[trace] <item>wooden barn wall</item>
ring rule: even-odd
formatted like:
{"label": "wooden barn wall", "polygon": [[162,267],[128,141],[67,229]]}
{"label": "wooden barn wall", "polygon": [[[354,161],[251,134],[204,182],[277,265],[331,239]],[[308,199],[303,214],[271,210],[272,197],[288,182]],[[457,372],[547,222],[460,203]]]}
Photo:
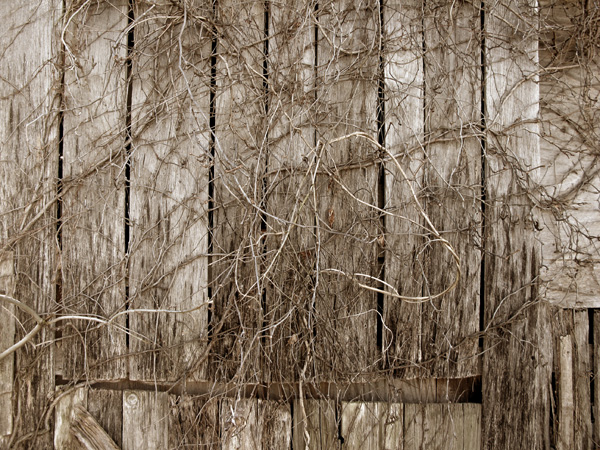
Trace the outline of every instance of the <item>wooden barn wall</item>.
{"label": "wooden barn wall", "polygon": [[0,41],[0,448],[151,448],[414,449],[594,448],[600,446],[600,326],[598,286],[598,105],[600,90],[597,50],[600,13],[589,2],[516,0],[487,2],[427,0],[177,0],[28,0],[0,3],[5,24]]}

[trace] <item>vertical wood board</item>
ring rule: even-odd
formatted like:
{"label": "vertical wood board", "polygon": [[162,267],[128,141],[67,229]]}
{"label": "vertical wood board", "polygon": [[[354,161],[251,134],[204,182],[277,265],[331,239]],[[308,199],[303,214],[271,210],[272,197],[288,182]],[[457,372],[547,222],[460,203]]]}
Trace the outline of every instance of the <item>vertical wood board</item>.
{"label": "vertical wood board", "polygon": [[377,237],[381,235],[379,214],[376,209],[378,204],[378,147],[364,137],[351,135],[361,132],[377,142],[377,107],[379,34],[379,17],[377,4],[373,1],[341,0],[321,5],[317,13],[318,26],[317,57],[317,122],[316,133],[318,145],[322,146],[321,165],[326,173],[316,178],[317,213],[317,242],[319,281],[316,291],[316,352],[318,377],[330,380],[368,372],[374,369],[380,358],[377,352],[377,298],[374,292],[358,285],[377,286]]}
{"label": "vertical wood board", "polygon": [[[56,312],[56,234],[55,182],[58,172],[58,128],[56,96],[60,77],[55,65],[60,47],[58,37],[61,2],[52,0],[29,0],[17,2],[1,2],[0,14],[4,19],[0,45],[3,69],[0,84],[0,224],[1,251],[13,251],[15,280],[14,296],[42,316]],[[7,415],[13,414],[13,435],[16,448],[30,448],[45,449],[52,447],[52,434],[41,420],[49,402],[48,394],[54,392],[54,370],[53,348],[47,344],[54,339],[54,331],[46,328],[15,354],[13,407],[2,411]],[[25,311],[18,310],[14,319],[20,324],[16,329],[15,340],[20,340],[35,326],[32,319]]]}
{"label": "vertical wood board", "polygon": [[213,161],[214,179],[214,221],[212,235],[211,285],[214,311],[211,321],[214,343],[210,371],[211,375],[230,379],[237,375],[240,380],[257,381],[261,378],[260,365],[260,328],[262,324],[263,294],[266,280],[262,277],[264,244],[261,228],[263,220],[261,211],[264,207],[263,179],[266,155],[265,134],[265,88],[263,74],[265,23],[264,2],[246,2],[239,0],[217,1],[216,12],[217,52],[215,90],[215,136]]}
{"label": "vertical wood board", "polygon": [[[0,411],[6,412],[0,416],[0,445],[12,435],[13,426],[12,403],[13,396],[14,374],[14,357],[9,356],[0,361]],[[3,351],[14,344],[15,332],[15,306],[5,301],[0,301],[0,322],[2,326],[0,329],[0,350]],[[12,252],[0,252],[0,294],[13,297],[15,288],[14,257]]]}
{"label": "vertical wood board", "polygon": [[293,403],[293,449],[309,450],[330,449],[334,450],[340,448],[340,443],[338,439],[338,425],[336,417],[336,407],[334,401],[322,400],[303,399],[303,401],[296,399]]}
{"label": "vertical wood board", "polygon": [[418,0],[404,1],[391,0],[386,2],[383,9],[385,116],[385,145],[386,149],[385,172],[385,207],[387,214],[385,218],[385,280],[392,295],[385,296],[383,314],[385,327],[382,336],[382,349],[387,365],[398,376],[405,378],[415,378],[422,372],[418,366],[422,359],[421,346],[421,305],[398,298],[394,296],[421,297],[425,272],[423,253],[423,218],[420,214],[411,190],[417,195],[421,187],[423,174],[424,154],[422,146],[424,139],[424,96],[422,2]]}
{"label": "vertical wood board", "polygon": [[[125,160],[123,149],[125,141],[126,79],[125,59],[126,53],[124,31],[127,26],[127,1],[119,1],[114,4],[95,5],[91,3],[83,6],[75,2],[67,2],[64,27],[65,53],[63,135],[63,166],[62,241],[61,264],[63,313],[70,315],[90,315],[106,321],[125,309]],[[67,338],[63,346],[63,376],[69,379],[79,379],[86,376],[95,379],[123,378],[126,373],[126,362],[123,357],[126,352],[125,316],[121,315],[108,325],[85,321],[73,321],[74,328],[66,329]]]}
{"label": "vertical wood board", "polygon": [[481,113],[480,5],[467,2],[455,5],[444,2],[427,2],[425,13],[424,45],[425,125],[425,163],[422,196],[424,210],[442,239],[446,240],[458,258],[458,263],[448,247],[442,244],[429,225],[427,231],[425,253],[425,283],[422,296],[435,296],[447,289],[458,279],[458,284],[446,294],[422,305],[422,352],[424,360],[431,361],[427,372],[434,377],[465,377],[479,375],[478,351],[479,311],[482,222],[481,209],[481,146],[479,141]]}
{"label": "vertical wood board", "polygon": [[486,169],[485,300],[485,337],[484,342],[482,432],[484,446],[491,449],[516,447],[545,448],[549,447],[550,379],[551,367],[550,362],[549,327],[546,304],[539,302],[538,278],[540,267],[540,255],[535,236],[533,205],[526,193],[537,180],[535,168],[539,166],[539,129],[537,122],[539,95],[536,75],[538,59],[537,34],[532,32],[537,12],[534,1],[486,3],[485,16],[485,52],[486,72],[485,87],[486,109]]}
{"label": "vertical wood board", "polygon": [[130,350],[141,353],[130,358],[130,375],[132,379],[151,380],[175,380],[183,376],[193,380],[206,379],[206,348],[208,337],[208,192],[210,157],[209,141],[210,129],[210,65],[212,34],[209,22],[212,12],[210,2],[198,1],[185,8],[175,5],[145,8],[141,6],[134,11],[136,17],[145,17],[135,28],[132,83],[131,130],[132,134],[131,161],[131,219],[129,320],[131,329]]}
{"label": "vertical wood board", "polygon": [[266,166],[265,192],[266,204],[266,248],[265,275],[268,279],[266,308],[264,320],[266,329],[265,350],[265,379],[276,381],[296,381],[306,366],[310,374],[313,365],[309,364],[314,323],[313,298],[315,281],[315,201],[314,180],[318,165],[318,158],[314,152],[315,50],[314,34],[315,30],[314,3],[306,0],[270,3],[268,75],[269,95],[269,155]]}
{"label": "vertical wood board", "polygon": [[153,449],[168,448],[169,428],[169,403],[168,394],[164,392],[141,391],[123,390],[123,439],[122,450]]}

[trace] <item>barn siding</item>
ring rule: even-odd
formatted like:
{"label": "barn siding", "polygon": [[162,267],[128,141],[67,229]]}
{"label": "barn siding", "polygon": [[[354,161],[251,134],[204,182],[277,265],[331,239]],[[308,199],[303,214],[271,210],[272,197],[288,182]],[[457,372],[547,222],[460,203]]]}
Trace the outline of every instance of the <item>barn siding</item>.
{"label": "barn siding", "polygon": [[[531,2],[460,3],[335,0],[327,3],[220,0],[160,2],[30,0],[0,7],[11,23],[0,39],[4,64],[1,86],[0,231],[3,274],[15,278],[0,288],[49,320],[35,338],[0,363],[0,408],[14,412],[0,420],[1,442],[19,448],[76,448],[87,439],[127,448],[175,448],[183,446],[291,448],[549,448],[590,448],[599,442],[598,329],[596,281],[596,85],[593,45],[581,46],[580,39],[592,39],[593,10],[569,1],[538,6]],[[26,311],[3,304],[2,349],[23,337],[35,325]],[[534,32],[539,22],[549,31],[540,37]],[[458,286],[436,299],[457,277]],[[79,380],[94,386],[69,390]],[[88,318],[64,321],[64,315]]]}

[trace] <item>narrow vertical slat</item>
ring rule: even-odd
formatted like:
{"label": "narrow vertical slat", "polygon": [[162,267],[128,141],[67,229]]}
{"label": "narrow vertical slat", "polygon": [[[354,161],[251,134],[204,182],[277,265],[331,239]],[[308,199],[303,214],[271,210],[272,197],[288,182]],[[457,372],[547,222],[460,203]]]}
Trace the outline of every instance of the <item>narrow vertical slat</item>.
{"label": "narrow vertical slat", "polygon": [[[6,412],[0,415],[0,445],[8,441],[13,429],[12,401],[13,397],[14,373],[14,357],[10,356],[0,361],[0,411]],[[10,347],[14,344],[15,332],[15,306],[5,301],[0,301],[0,322],[2,325],[0,328],[0,349],[4,350]],[[8,251],[6,252],[0,252],[0,294],[13,297],[15,289],[14,259],[13,252]]]}
{"label": "narrow vertical slat", "polygon": [[383,431],[383,445],[385,450],[404,450],[404,411],[405,405],[398,403],[385,404],[385,414],[379,417]]}
{"label": "narrow vertical slat", "polygon": [[535,235],[533,205],[526,194],[537,182],[535,168],[539,166],[539,129],[537,123],[539,107],[539,91],[537,83],[538,39],[535,24],[537,12],[535,1],[502,1],[485,5],[485,78],[486,170],[485,299],[485,329],[482,397],[483,401],[483,446],[492,449],[523,447],[534,448],[549,448],[550,378],[550,334],[546,305],[539,301],[538,277],[540,268],[540,254]]}
{"label": "narrow vertical slat", "polygon": [[[374,292],[358,285],[377,287],[377,237],[381,235],[379,214],[376,209],[378,202],[378,159],[381,151],[368,138],[377,142],[377,99],[379,68],[379,10],[377,1],[341,0],[319,5],[318,17],[317,68],[317,136],[322,169],[327,172],[316,178],[317,213],[317,269],[319,276],[316,297],[316,344],[317,376],[337,380],[350,375],[364,373],[374,368],[379,356],[376,350],[377,338],[377,298]],[[350,135],[363,132],[367,137]]]}
{"label": "narrow vertical slat", "polygon": [[142,353],[130,358],[130,378],[144,380],[175,380],[183,376],[196,380],[206,378],[205,350],[208,338],[208,260],[208,168],[210,164],[209,140],[210,62],[212,35],[210,21],[212,8],[209,0],[185,3],[137,8],[133,16],[143,18],[135,28],[132,76],[131,134],[131,191],[130,296],[129,300],[130,350]]}
{"label": "narrow vertical slat", "polygon": [[593,364],[592,368],[593,372],[593,408],[592,415],[594,419],[593,426],[593,441],[596,446],[600,445],[600,344],[600,310],[593,310],[593,330],[589,330],[593,335],[593,340],[594,344],[593,349]]}
{"label": "narrow vertical slat", "polygon": [[323,400],[312,400],[304,399],[301,403],[298,399],[293,401],[293,448],[303,450],[336,449],[340,448],[340,443],[338,439],[338,426],[336,422],[336,416],[335,405],[333,401]]}
{"label": "narrow vertical slat", "polygon": [[[420,0],[403,1],[399,0],[384,1],[383,15],[385,98],[386,157],[385,166],[385,208],[388,213],[385,218],[385,279],[392,293],[409,297],[421,297],[423,288],[424,272],[422,219],[410,188],[417,194],[422,184],[424,125],[423,100],[424,96],[422,48],[423,44],[422,5]],[[386,363],[398,376],[414,378],[421,373],[418,366],[421,360],[421,304],[404,301],[391,295],[384,297],[383,319],[385,326],[382,336],[382,349],[386,357]]]}
{"label": "narrow vertical slat", "polygon": [[[314,2],[307,0],[296,0],[284,2],[271,2],[270,10],[268,76],[269,90],[269,154],[266,179],[267,241],[266,275],[270,281],[267,290],[267,307],[265,313],[266,338],[265,343],[265,377],[274,381],[291,381],[298,378],[307,362],[314,321],[312,307],[315,278],[315,241],[314,237],[315,211],[313,180],[317,164],[314,148],[314,57]],[[308,364],[306,372],[313,368]]]}
{"label": "narrow vertical slat", "polygon": [[139,391],[123,390],[123,427],[122,450],[163,449],[168,448],[169,426],[169,405],[168,394],[164,392]]}
{"label": "narrow vertical slat", "polygon": [[449,248],[441,243],[428,225],[425,252],[425,284],[422,296],[437,295],[454,284],[458,277],[458,284],[446,295],[423,304],[421,320],[422,324],[422,352],[424,360],[432,361],[426,373],[434,377],[465,377],[479,375],[478,349],[479,309],[481,250],[481,146],[479,141],[481,112],[480,3],[462,2],[458,4],[434,1],[426,2],[424,38],[425,131],[427,137],[424,144],[427,161],[424,169],[423,194],[423,207],[441,237],[446,240],[455,252],[460,264],[460,274],[454,256]]}
{"label": "narrow vertical slat", "polygon": [[212,398],[208,399],[195,397],[187,395],[176,396],[171,394],[169,397],[170,408],[169,425],[169,448],[175,449],[180,448],[220,449],[220,441],[219,434],[220,430],[219,419],[219,402],[218,398]]}
{"label": "narrow vertical slat", "polygon": [[[91,315],[106,320],[125,309],[125,238],[124,234],[125,176],[125,157],[123,153],[126,105],[126,69],[120,61],[126,58],[126,44],[123,33],[127,26],[127,0],[121,0],[113,4],[81,4],[77,2],[67,1],[65,20],[65,59],[63,163],[62,248],[62,287],[63,313],[70,315]],[[108,326],[86,321],[74,322],[77,332],[67,327],[66,332],[71,336],[63,345],[63,376],[69,379],[79,379],[86,376],[93,379],[109,379],[126,377],[126,362],[122,357],[126,352],[125,316],[121,315]]]}
{"label": "narrow vertical slat", "polygon": [[[58,175],[58,117],[57,88],[60,78],[56,63],[60,49],[59,28],[62,2],[57,0],[26,0],[17,2],[0,2],[0,15],[3,19],[3,31],[0,37],[0,53],[2,57],[2,76],[0,80],[0,231],[1,251],[13,251],[15,280],[14,297],[43,316],[56,312],[56,207],[54,201],[56,194],[55,180]],[[13,415],[12,435],[14,448],[35,448],[40,450],[52,447],[52,429],[46,430],[43,416],[50,402],[48,395],[54,392],[54,365],[53,348],[54,330],[48,327],[10,357],[15,360],[12,408],[4,409],[2,415]],[[31,316],[19,308],[14,319],[19,325],[16,329],[15,341],[22,339],[34,326]]]}
{"label": "narrow vertical slat", "polygon": [[574,402],[573,375],[573,342],[571,334],[559,338],[559,379],[558,388],[559,392],[558,403],[558,436],[556,442],[558,450],[564,450],[574,448]]}
{"label": "narrow vertical slat", "polygon": [[572,448],[579,450],[592,448],[592,440],[593,436],[591,410],[592,411],[590,386],[591,384],[592,365],[590,360],[589,329],[589,318],[587,310],[572,310],[573,318],[573,379],[575,408],[574,425],[575,446]]}
{"label": "narrow vertical slat", "polygon": [[264,161],[266,157],[265,136],[265,90],[263,72],[265,25],[264,2],[250,2],[239,0],[223,0],[216,3],[216,23],[217,43],[214,131],[215,138],[213,159],[214,177],[214,218],[212,248],[211,284],[214,312],[211,321],[214,343],[210,371],[212,376],[258,381],[261,377],[259,328],[262,324],[262,309],[264,280],[261,274],[265,239],[261,235],[262,222]]}

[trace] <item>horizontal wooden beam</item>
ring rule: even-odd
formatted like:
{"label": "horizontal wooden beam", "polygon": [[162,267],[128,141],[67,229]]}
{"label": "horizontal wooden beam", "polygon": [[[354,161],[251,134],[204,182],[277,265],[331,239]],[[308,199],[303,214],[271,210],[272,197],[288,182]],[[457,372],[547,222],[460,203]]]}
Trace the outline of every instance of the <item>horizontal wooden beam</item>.
{"label": "horizontal wooden beam", "polygon": [[[340,401],[376,401],[402,403],[479,403],[481,399],[481,377],[470,377],[459,379],[440,378],[436,379],[413,379],[409,380],[393,379],[381,379],[370,382],[356,383],[335,383],[331,382],[313,383],[303,383],[302,388],[305,397],[319,399],[334,399]],[[86,385],[97,389],[118,390],[145,390],[163,392],[179,395],[205,395],[227,397],[240,396],[246,398],[255,398],[273,400],[287,400],[299,397],[300,389],[299,383],[271,383],[265,386],[253,383],[238,384],[234,383],[218,383],[207,381],[156,382],[121,379],[123,380],[105,381],[81,380]],[[56,376],[56,386],[72,384],[72,382]]]}

